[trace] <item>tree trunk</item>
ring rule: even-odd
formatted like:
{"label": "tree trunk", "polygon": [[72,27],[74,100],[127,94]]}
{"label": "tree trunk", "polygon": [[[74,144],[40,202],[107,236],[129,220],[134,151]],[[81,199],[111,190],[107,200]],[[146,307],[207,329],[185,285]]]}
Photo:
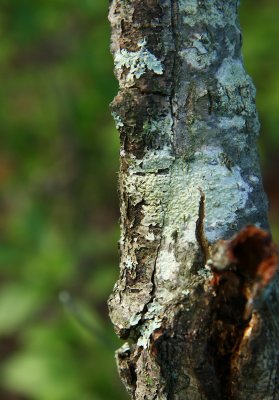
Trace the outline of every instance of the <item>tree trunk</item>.
{"label": "tree trunk", "polygon": [[[121,207],[121,254],[120,277],[109,300],[111,318],[119,337],[130,340],[117,353],[119,372],[132,398],[137,400],[264,399],[276,399],[278,380],[278,363],[273,343],[278,343],[267,297],[272,295],[276,299],[276,284],[267,285],[274,274],[275,252],[267,234],[255,228],[249,227],[233,240],[216,245],[220,239],[229,239],[248,224],[268,229],[267,218],[267,202],[263,191],[256,145],[259,126],[255,103],[255,89],[243,66],[241,55],[241,35],[237,16],[238,0],[112,0],[110,7],[110,19],[112,26],[112,51],[115,62],[115,72],[120,84],[120,90],[113,102],[112,109],[121,140],[119,184]],[[268,272],[263,273],[262,260],[268,266]],[[257,253],[257,261],[250,255]]]}

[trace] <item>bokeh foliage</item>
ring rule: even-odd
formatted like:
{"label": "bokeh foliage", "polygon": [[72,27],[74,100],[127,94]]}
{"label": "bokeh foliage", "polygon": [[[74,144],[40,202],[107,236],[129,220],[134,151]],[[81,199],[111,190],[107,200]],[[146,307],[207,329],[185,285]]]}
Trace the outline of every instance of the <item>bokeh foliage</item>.
{"label": "bokeh foliage", "polygon": [[[106,300],[118,275],[117,239],[119,235],[117,194],[118,138],[107,106],[117,91],[117,84],[112,73],[112,61],[109,51],[109,25],[107,21],[107,2],[103,0],[0,0],[0,121],[1,125],[0,170],[0,398],[4,400],[20,399],[41,400],[123,400],[127,397],[118,379],[112,351],[119,345],[107,317]],[[266,175],[267,188],[271,194],[273,230],[278,239],[278,211],[274,203],[278,196],[272,161],[279,141],[278,129],[279,123],[279,54],[277,48],[279,36],[279,5],[277,0],[244,0],[242,10],[242,23],[244,30],[244,51],[246,64],[258,87],[258,104],[262,125],[261,153]],[[59,299],[64,291],[70,292],[75,303],[65,308]]]}

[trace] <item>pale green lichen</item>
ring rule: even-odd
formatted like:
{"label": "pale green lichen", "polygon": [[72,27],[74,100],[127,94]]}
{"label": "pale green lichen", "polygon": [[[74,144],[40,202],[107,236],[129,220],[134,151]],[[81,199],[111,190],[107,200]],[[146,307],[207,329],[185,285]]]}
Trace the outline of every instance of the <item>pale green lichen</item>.
{"label": "pale green lichen", "polygon": [[201,269],[200,268],[197,272],[197,274],[200,276],[205,280],[211,280],[214,276],[213,271],[212,273],[212,268],[210,266],[206,265],[205,266],[205,267]]}
{"label": "pale green lichen", "polygon": [[194,68],[199,69],[203,69],[212,64],[216,58],[217,54],[216,51],[214,51],[208,54],[206,53],[200,53],[198,49],[196,48],[186,48],[179,53],[182,58],[190,65]]}
{"label": "pale green lichen", "polygon": [[131,351],[130,346],[128,342],[125,342],[117,351],[118,354],[122,354],[127,353]]}
{"label": "pale green lichen", "polygon": [[153,232],[149,232],[145,235],[145,239],[149,241],[154,241],[155,240],[155,236]]}
{"label": "pale green lichen", "polygon": [[131,255],[128,255],[125,259],[125,264],[126,268],[130,270],[131,269],[135,268],[136,264],[137,266],[137,261],[134,257],[134,259],[132,259]]}
{"label": "pale green lichen", "polygon": [[179,52],[180,56],[190,65],[194,68],[199,69],[203,69],[212,64],[216,60],[217,56],[217,52],[213,49],[212,49],[210,45],[210,41],[207,34],[203,33],[204,34],[194,34],[189,40],[189,45],[184,49]]}
{"label": "pale green lichen", "polygon": [[153,319],[155,320],[150,320],[146,321],[140,329],[141,335],[139,339],[138,338],[137,346],[139,347],[148,348],[151,334],[157,329],[161,327],[162,323],[162,320],[158,318]]}
{"label": "pale green lichen", "polygon": [[[138,346],[142,346],[144,348],[148,348],[150,341],[150,336],[154,331],[162,326],[162,322],[165,312],[165,307],[158,303],[157,299],[153,299],[153,301],[147,305],[147,310],[144,315],[144,324],[139,327],[139,331],[141,335],[137,342]],[[165,299],[165,304],[167,301],[167,296]]]}
{"label": "pale green lichen", "polygon": [[224,59],[215,76],[218,82],[218,90],[222,106],[233,114],[237,112],[243,115],[255,115],[254,130],[256,131],[260,127],[256,115],[256,109],[254,99],[256,92],[251,79],[244,69],[243,64],[241,60],[229,57]]}
{"label": "pale green lichen", "polygon": [[123,121],[122,123],[121,117],[114,112],[111,113],[111,114],[114,119],[117,130],[118,129],[124,126]]}
{"label": "pale green lichen", "polygon": [[171,114],[170,113],[160,118],[159,118],[146,121],[143,126],[144,134],[147,136],[151,137],[157,135],[164,135],[165,137],[169,137],[171,140],[173,137],[173,118]]}
{"label": "pale green lichen", "polygon": [[[195,153],[193,162],[188,167],[181,162],[175,162],[172,168],[172,177],[168,193],[168,203],[162,237],[162,244],[157,259],[157,270],[156,279],[164,281],[169,281],[171,286],[175,286],[178,277],[179,263],[177,256],[179,252],[185,252],[190,245],[197,247],[196,228],[199,217],[199,209],[201,190],[205,196],[205,218],[204,225],[206,238],[210,242],[214,242],[224,235],[230,225],[237,220],[237,211],[245,208],[252,187],[243,180],[238,166],[232,166],[231,170],[221,163],[219,155],[224,151],[220,148],[208,147]],[[172,234],[175,230],[179,233],[176,244]]]}
{"label": "pale green lichen", "polygon": [[187,1],[183,0],[179,0],[179,5],[180,11],[184,12],[190,15],[192,15],[196,13],[198,9],[198,0],[189,0]]}
{"label": "pale green lichen", "polygon": [[[175,286],[179,275],[179,271],[180,265],[177,261],[176,258],[174,251],[170,251],[170,246],[163,246],[163,247],[159,253],[157,260],[158,265],[160,266],[158,270],[157,278],[160,280],[165,281],[171,281]],[[171,244],[174,240],[168,237],[165,237],[167,243]]]}
{"label": "pale green lichen", "polygon": [[155,315],[158,315],[163,313],[164,307],[155,301],[153,299],[153,302],[148,304],[147,308],[147,312],[145,314],[145,319],[153,319]]}
{"label": "pale green lichen", "polygon": [[135,160],[134,164],[129,167],[129,172],[132,173],[144,172],[147,173],[155,173],[161,170],[170,168],[175,158],[170,154],[170,150],[167,146],[160,150],[151,150],[147,152],[142,160]]}
{"label": "pale green lichen", "polygon": [[[220,147],[207,146],[194,153],[194,159],[189,163],[182,160],[174,160],[170,154],[170,150],[166,148],[163,157],[169,168],[168,172],[163,174],[157,174],[156,170],[163,165],[156,152],[148,152],[143,160],[134,159],[123,179],[124,189],[129,202],[135,206],[144,200],[141,209],[142,219],[136,230],[139,240],[135,242],[124,236],[122,244],[122,268],[129,268],[129,273],[136,272],[136,253],[144,244],[141,239],[150,241],[160,239],[156,260],[146,260],[149,269],[152,265],[155,271],[154,282],[150,282],[150,288],[145,287],[140,296],[136,293],[121,293],[122,305],[126,304],[127,325],[136,327],[140,317],[146,321],[142,329],[142,336],[138,344],[144,347],[148,346],[149,338],[154,329],[158,328],[163,312],[159,311],[181,295],[181,282],[187,282],[187,288],[191,289],[190,279],[194,279],[191,271],[196,255],[199,251],[199,245],[196,235],[197,224],[200,217],[200,210],[201,192],[205,197],[205,208],[204,231],[207,240],[212,243],[224,236],[233,224],[237,222],[239,211],[252,212],[247,206],[247,201],[254,184],[248,184],[243,178],[237,165],[232,165],[230,169],[223,163],[220,156],[225,151]],[[147,312],[143,313],[145,305],[142,298],[149,299],[154,283],[156,287],[156,296]],[[158,238],[151,229],[154,227],[163,229]],[[205,279],[204,272],[194,277],[201,282]],[[149,169],[143,169],[144,163],[148,161]],[[156,321],[155,316],[161,316]]]}
{"label": "pale green lichen", "polygon": [[235,24],[235,7],[229,2],[223,2],[221,9],[218,1],[214,0],[208,3],[206,8],[199,7],[200,3],[198,0],[179,0],[179,8],[180,12],[183,16],[184,23],[190,26],[193,26],[206,20],[208,25],[215,27],[224,27],[228,24]]}
{"label": "pale green lichen", "polygon": [[224,236],[228,226],[236,220],[238,211],[245,208],[250,193],[253,189],[248,183],[243,180],[238,166],[232,166],[230,171],[220,160],[219,154],[223,153],[222,149],[206,147],[208,148],[195,153],[195,160],[190,168],[189,173],[191,177],[191,186],[201,189],[205,195],[205,234],[209,242],[215,242],[219,238]]}
{"label": "pale green lichen", "polygon": [[250,78],[247,74],[245,70],[242,62],[238,59],[234,59],[230,57],[225,59],[224,59],[221,65],[216,74],[217,79],[221,85],[232,91],[237,87],[242,87],[252,83]]}
{"label": "pale green lichen", "polygon": [[228,129],[240,130],[240,131],[244,129],[245,127],[245,119],[241,116],[234,115],[233,117],[220,117],[218,120],[218,124],[221,130],[230,130]]}
{"label": "pale green lichen", "polygon": [[117,52],[114,59],[116,69],[122,69],[125,67],[129,69],[126,79],[128,82],[132,82],[136,79],[138,79],[147,72],[147,70],[153,71],[156,75],[163,75],[163,67],[161,61],[156,58],[146,47],[146,40],[144,39],[137,44],[141,48],[135,52],[130,52],[125,49],[123,49]]}
{"label": "pale green lichen", "polygon": [[253,184],[258,184],[259,182],[259,178],[257,176],[251,175],[250,174],[249,179]]}
{"label": "pale green lichen", "polygon": [[226,47],[228,51],[229,54],[234,55],[236,50],[236,41],[235,41],[233,37],[233,39],[229,37],[226,37],[225,40]]}
{"label": "pale green lichen", "polygon": [[136,326],[139,322],[141,319],[141,313],[135,313],[130,319],[130,325],[132,326]]}

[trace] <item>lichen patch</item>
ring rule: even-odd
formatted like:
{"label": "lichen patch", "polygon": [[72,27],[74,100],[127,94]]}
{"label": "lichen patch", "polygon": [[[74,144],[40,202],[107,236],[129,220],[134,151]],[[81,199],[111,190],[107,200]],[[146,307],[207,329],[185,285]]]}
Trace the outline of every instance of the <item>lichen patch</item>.
{"label": "lichen patch", "polygon": [[203,22],[206,18],[207,24],[216,27],[224,27],[228,24],[235,24],[235,10],[231,3],[232,2],[226,2],[220,7],[218,3],[213,1],[209,2],[205,4],[197,0],[179,0],[179,7],[180,11],[183,15],[183,19],[184,23],[190,26],[193,26],[198,23]]}
{"label": "lichen patch", "polygon": [[162,323],[161,319],[157,318],[155,318],[157,319],[145,321],[147,322],[141,327],[140,332],[141,330],[141,335],[139,339],[138,338],[137,346],[140,347],[147,348],[150,342],[150,337],[153,332],[157,329],[161,327]]}
{"label": "lichen patch", "polygon": [[124,126],[124,124],[122,120],[121,121],[121,117],[114,112],[111,113],[113,114],[111,114],[114,119],[116,128],[118,129]]}
{"label": "lichen patch", "polygon": [[234,59],[230,57],[224,59],[220,67],[217,72],[216,77],[220,84],[225,87],[231,90],[234,90],[236,86],[244,86],[248,84],[252,84],[251,78],[247,74],[242,63],[239,59]]}
{"label": "lichen patch", "polygon": [[201,34],[197,33],[192,35],[189,39],[189,43],[185,49],[181,50],[179,54],[186,62],[194,68],[199,69],[204,69],[210,65],[216,60],[217,56],[217,52],[211,44],[207,34],[205,33]]}
{"label": "lichen patch", "polygon": [[160,60],[157,59],[155,55],[150,52],[146,47],[146,40],[144,39],[137,44],[141,48],[135,52],[130,52],[126,49],[122,49],[116,53],[114,58],[116,70],[123,69],[125,66],[129,71],[126,77],[127,82],[132,82],[136,79],[138,79],[147,72],[147,70],[153,71],[156,75],[163,75],[163,66]]}

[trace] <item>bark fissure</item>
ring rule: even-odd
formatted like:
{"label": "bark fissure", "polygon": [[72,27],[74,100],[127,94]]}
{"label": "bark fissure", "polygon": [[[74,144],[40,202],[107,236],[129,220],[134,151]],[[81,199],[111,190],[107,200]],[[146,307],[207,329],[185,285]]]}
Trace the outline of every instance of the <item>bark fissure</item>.
{"label": "bark fissure", "polygon": [[172,88],[170,100],[170,107],[173,123],[172,127],[173,131],[173,138],[175,134],[175,118],[174,103],[175,95],[176,73],[177,67],[178,59],[177,61],[178,47],[178,38],[176,30],[177,24],[178,15],[177,4],[177,0],[173,0],[171,3],[171,27],[173,43],[174,47],[173,51],[172,80]]}
{"label": "bark fissure", "polygon": [[198,219],[196,225],[196,235],[197,241],[200,247],[202,255],[202,265],[206,265],[206,263],[210,256],[209,244],[206,238],[205,233],[204,222],[205,224],[205,210],[206,206],[205,204],[206,200],[205,195],[201,189],[199,189],[200,191],[200,199],[199,206]]}

